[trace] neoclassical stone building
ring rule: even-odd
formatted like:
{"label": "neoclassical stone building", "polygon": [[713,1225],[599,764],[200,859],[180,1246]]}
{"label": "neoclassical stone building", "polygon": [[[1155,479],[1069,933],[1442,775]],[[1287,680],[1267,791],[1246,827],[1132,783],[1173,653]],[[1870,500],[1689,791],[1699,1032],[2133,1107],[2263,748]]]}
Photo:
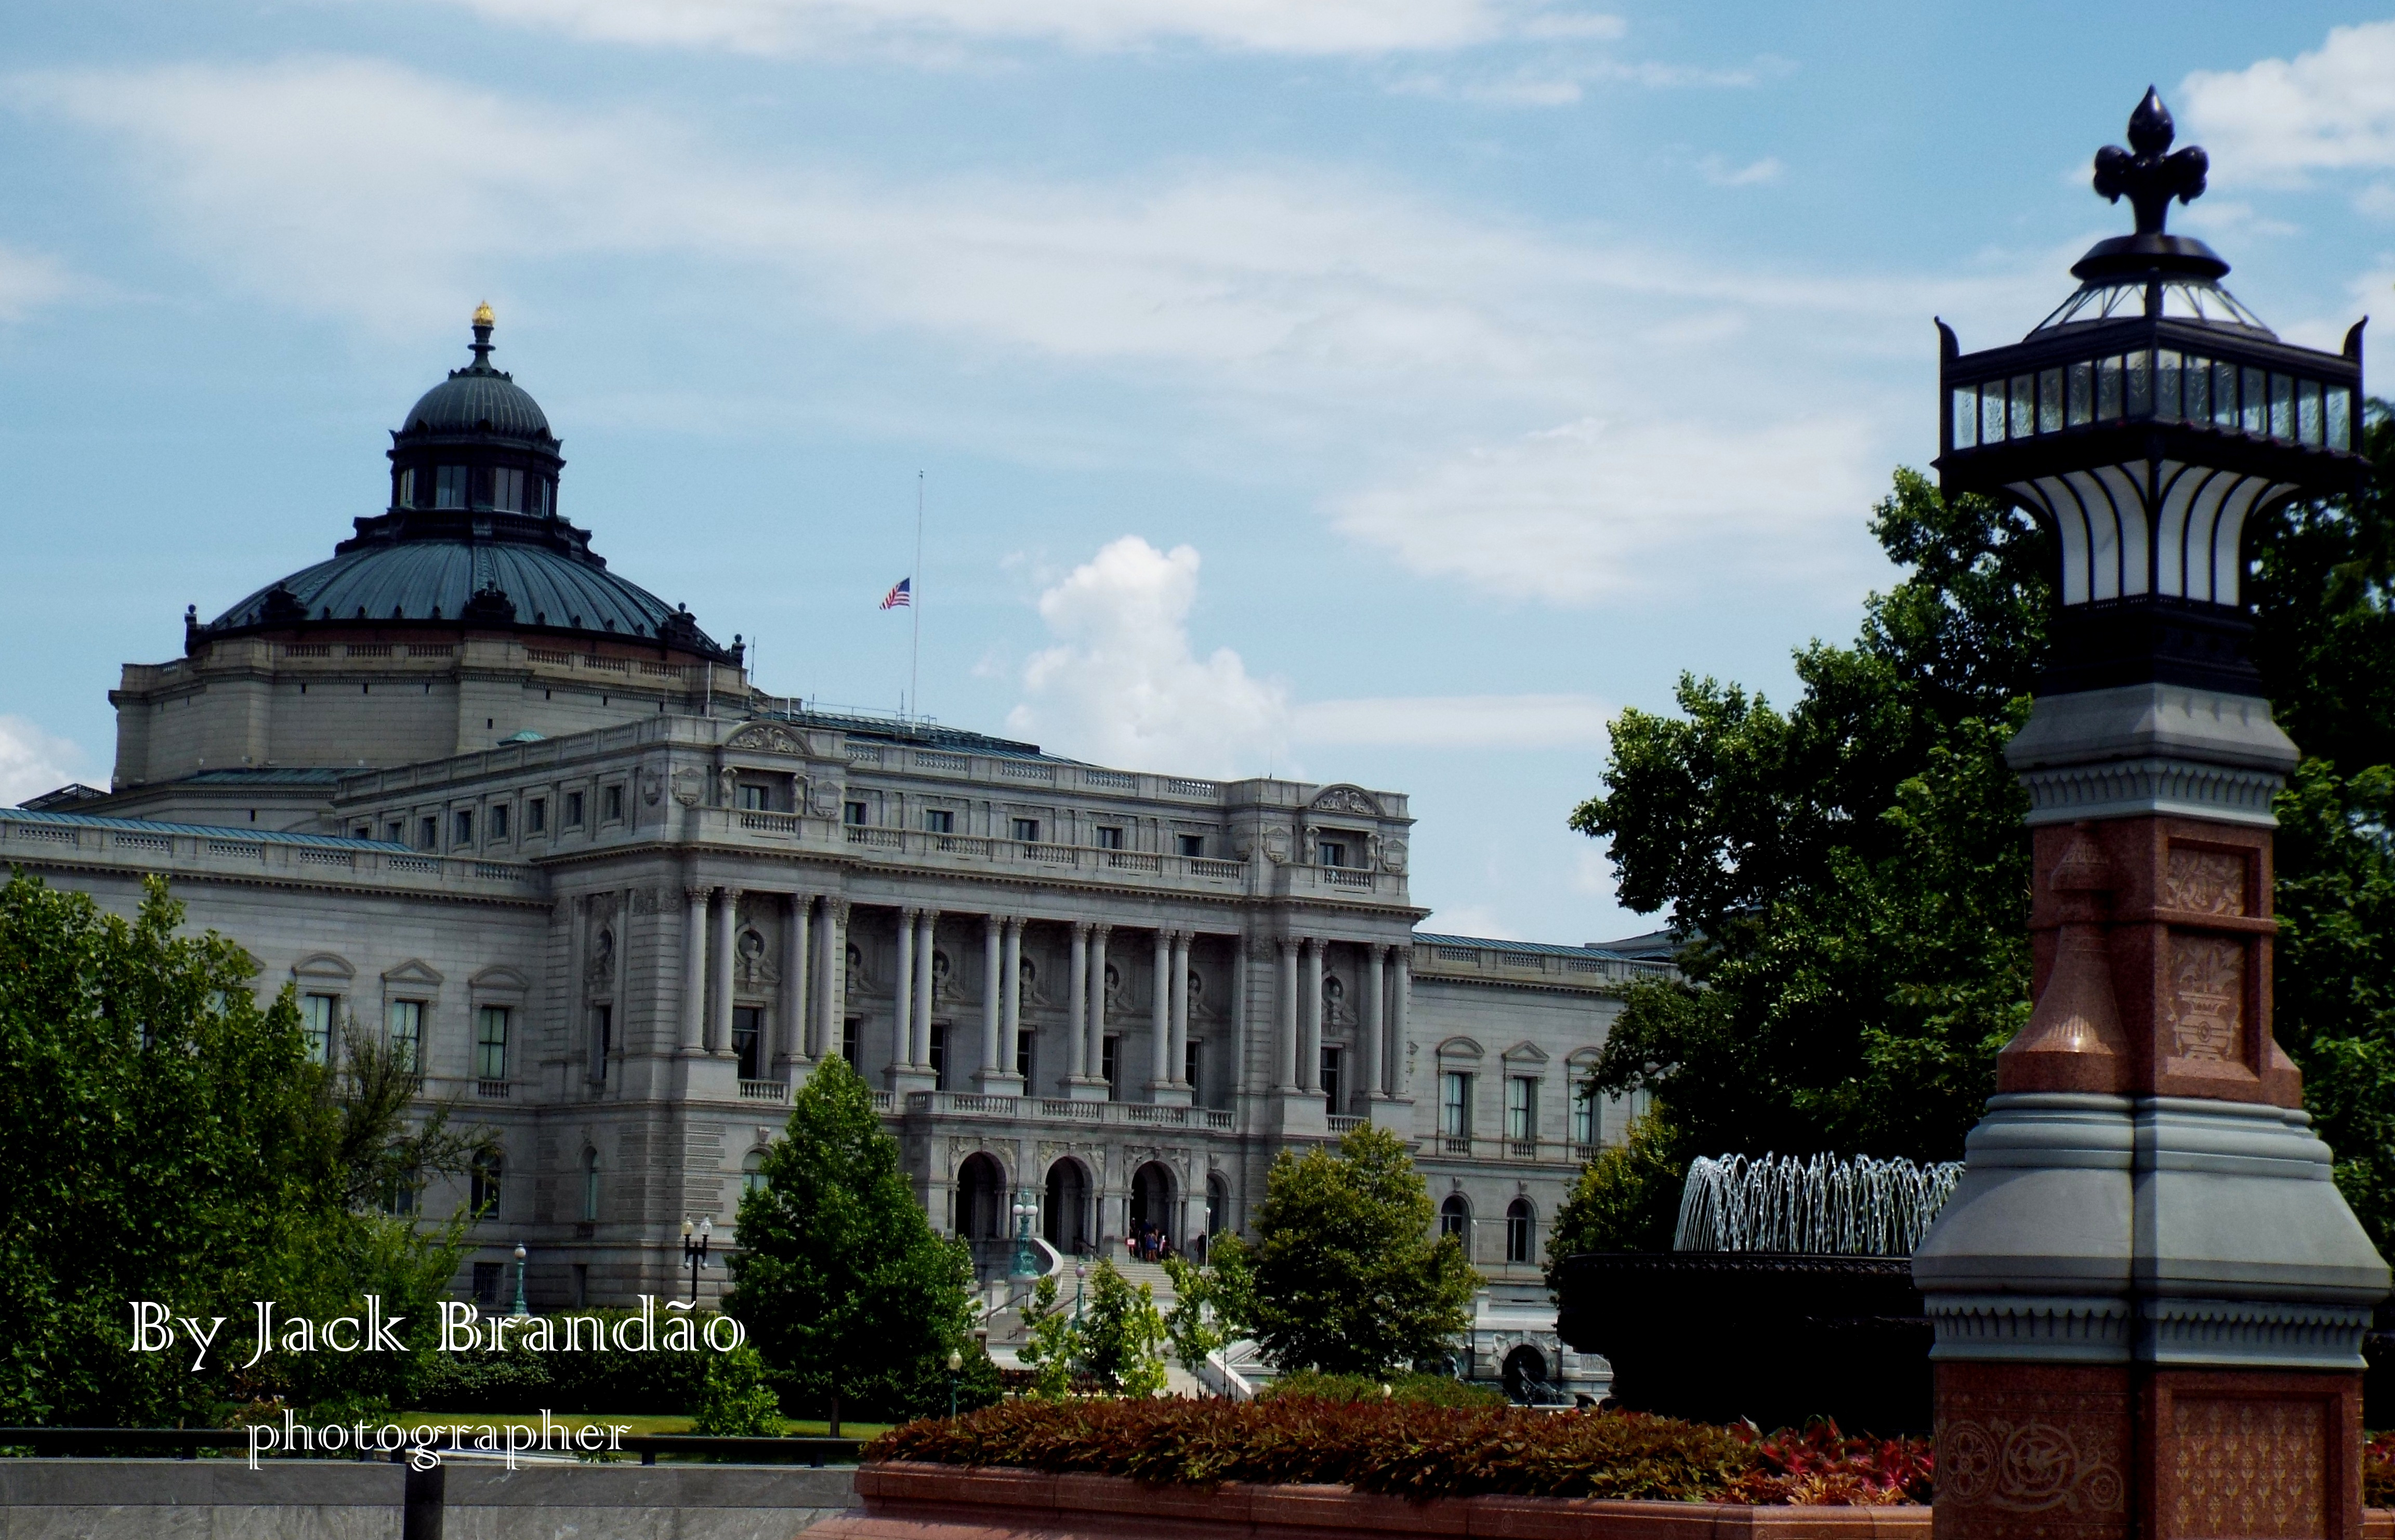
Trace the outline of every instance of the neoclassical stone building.
{"label": "neoclassical stone building", "polygon": [[744,1178],[781,1126],[793,1082],[836,1054],[867,1076],[935,1224],[971,1238],[995,1269],[1019,1201],[1056,1249],[1096,1252],[1151,1224],[1183,1241],[1247,1224],[1274,1155],[1369,1120],[1411,1139],[1443,1215],[1493,1282],[1479,1334],[1483,1363],[1528,1340],[1559,1366],[1537,1268],[1547,1221],[1593,1148],[1620,1138],[1626,1109],[1573,1096],[1631,980],[1669,964],[1641,946],[1545,946],[1420,934],[1406,876],[1412,823],[1404,794],[1352,785],[1209,779],[1099,766],[928,723],[824,710],[758,691],[732,646],[612,571],[559,511],[560,444],[534,399],[489,364],[491,318],[481,312],[471,363],[424,395],[391,438],[390,500],[321,563],[266,586],[206,622],[190,613],[182,658],[124,668],[112,790],[67,789],[0,816],[0,859],[129,909],[146,872],[165,872],[194,923],[239,939],[259,962],[262,991],[292,985],[320,1044],[352,1021],[417,1055],[429,1090],[501,1135],[496,1201],[461,1288],[496,1291],[521,1241],[536,1308],[675,1292],[686,1216],[730,1235]]}

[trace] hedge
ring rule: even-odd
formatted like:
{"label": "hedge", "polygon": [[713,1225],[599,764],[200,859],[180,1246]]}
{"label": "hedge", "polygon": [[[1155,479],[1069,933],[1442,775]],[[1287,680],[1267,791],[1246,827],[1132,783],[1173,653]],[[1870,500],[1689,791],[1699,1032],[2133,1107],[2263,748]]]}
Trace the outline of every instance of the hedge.
{"label": "hedge", "polygon": [[1463,1409],[1398,1401],[1346,1401],[1286,1395],[1253,1402],[1181,1400],[1013,1401],[953,1420],[927,1420],[894,1428],[868,1445],[864,1458],[1115,1475],[1159,1484],[1328,1483],[1412,1498],[1482,1494],[1847,1505],[1928,1501],[1932,1458],[1927,1440],[1850,1439],[1826,1421],[1772,1435],[1629,1413]]}
{"label": "hedge", "polygon": [[[406,1409],[443,1412],[520,1413],[544,1408],[581,1413],[630,1412],[679,1414],[695,1410],[711,1349],[627,1351],[614,1348],[543,1353],[525,1350],[512,1342],[503,1352],[433,1353],[408,1390]],[[568,1312],[574,1318],[596,1317],[609,1326],[633,1313],[615,1308]],[[711,1314],[693,1318],[702,1330]],[[587,1344],[590,1335],[586,1325],[579,1339]]]}
{"label": "hedge", "polygon": [[1447,1406],[1492,1408],[1510,1404],[1509,1398],[1498,1388],[1433,1374],[1405,1373],[1381,1377],[1355,1374],[1331,1374],[1307,1369],[1269,1381],[1257,1394],[1260,1401],[1291,1396],[1337,1401],[1366,1402],[1389,1401]]}

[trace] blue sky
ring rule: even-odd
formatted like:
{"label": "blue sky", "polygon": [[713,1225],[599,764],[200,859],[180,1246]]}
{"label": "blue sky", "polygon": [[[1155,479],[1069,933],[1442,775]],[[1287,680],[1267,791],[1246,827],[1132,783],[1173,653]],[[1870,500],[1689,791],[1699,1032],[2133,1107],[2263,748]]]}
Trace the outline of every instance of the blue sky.
{"label": "blue sky", "polygon": [[1661,709],[1684,669],[1788,693],[1792,647],[1851,635],[1863,594],[1891,579],[1863,524],[1892,468],[1934,453],[1934,313],[1978,347],[2023,333],[2070,290],[2069,261],[2128,218],[2086,191],[2086,165],[2152,81],[2214,161],[2213,193],[2177,218],[2236,264],[2229,285],[2286,336],[2326,346],[2395,286],[2395,23],[2385,12],[2308,5],[1542,4],[1529,0],[195,0],[0,7],[0,801],[109,771],[116,666],[176,656],[184,604],[209,614],[328,549],[384,496],[386,431],[462,352],[473,304],[496,307],[500,362],[542,401],[566,445],[562,506],[620,572],[758,645],[761,684],[836,702],[893,707],[906,682],[906,620],[873,605],[910,564],[917,471],[928,489],[921,709],[1102,762],[1208,774],[1292,773],[1413,792],[1416,895],[1436,927],[1570,942],[1647,928],[1615,906],[1603,853],[1564,827],[1601,769],[1605,722],[1624,704]]}

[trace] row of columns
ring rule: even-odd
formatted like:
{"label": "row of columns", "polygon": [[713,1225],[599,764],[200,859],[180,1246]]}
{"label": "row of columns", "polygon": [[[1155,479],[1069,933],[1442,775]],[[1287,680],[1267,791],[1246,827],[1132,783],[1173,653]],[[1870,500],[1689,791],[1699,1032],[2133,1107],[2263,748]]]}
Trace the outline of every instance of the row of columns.
{"label": "row of columns", "polygon": [[[778,999],[770,1042],[760,1044],[761,1066],[809,1061],[838,1050],[845,1017],[847,899],[787,892]],[[680,1046],[687,1054],[731,1055],[740,887],[694,885],[685,889],[685,982]],[[1324,965],[1329,942],[1317,936],[1276,937],[1278,1024],[1276,1090],[1320,1095]],[[1374,1100],[1402,1095],[1411,952],[1407,947],[1368,944],[1365,956],[1359,1033],[1360,1082]],[[1108,1024],[1105,976],[1113,926],[1077,921],[1071,926],[1066,1002],[1069,1091],[1104,1095],[1104,1042]],[[1195,1095],[1186,1076],[1192,931],[1159,929],[1153,933],[1155,977],[1148,1090],[1157,1099],[1180,1100]],[[1021,956],[1025,917],[984,916],[985,976],[999,983],[984,990],[979,1083],[992,1090],[1019,1087],[1010,1053],[1021,1029]],[[898,910],[893,1065],[927,1073],[931,1066],[937,909],[906,908]],[[1235,1039],[1243,1039],[1245,989],[1234,985]],[[1246,937],[1235,937],[1234,979],[1245,980]]]}
{"label": "row of columns", "polygon": [[[1284,1093],[1322,1094],[1323,975],[1328,942],[1320,937],[1277,937],[1279,1019],[1277,1089]],[[1366,962],[1358,1037],[1362,1061],[1360,1082],[1372,1100],[1403,1095],[1404,1052],[1410,986],[1410,951],[1407,947],[1365,945]]]}

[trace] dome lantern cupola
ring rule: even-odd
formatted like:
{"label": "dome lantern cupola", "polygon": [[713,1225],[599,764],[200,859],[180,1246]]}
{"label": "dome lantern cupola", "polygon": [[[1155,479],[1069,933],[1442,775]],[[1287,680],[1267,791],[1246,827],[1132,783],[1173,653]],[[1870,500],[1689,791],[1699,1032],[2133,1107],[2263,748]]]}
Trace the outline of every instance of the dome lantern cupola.
{"label": "dome lantern cupola", "polygon": [[490,363],[495,315],[487,302],[478,307],[472,317],[472,361],[421,395],[393,435],[391,511],[454,514],[476,511],[544,517],[554,516],[558,476],[563,462],[544,412],[533,397]]}

